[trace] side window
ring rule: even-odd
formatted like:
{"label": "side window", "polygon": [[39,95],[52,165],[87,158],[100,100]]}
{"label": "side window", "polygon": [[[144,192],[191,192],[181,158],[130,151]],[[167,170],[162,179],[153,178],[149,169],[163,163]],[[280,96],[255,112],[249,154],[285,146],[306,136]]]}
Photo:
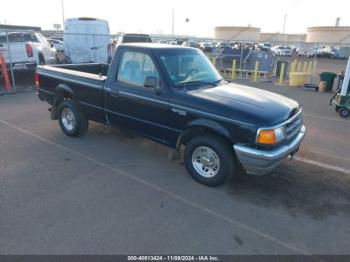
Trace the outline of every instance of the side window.
{"label": "side window", "polygon": [[144,86],[145,81],[147,77],[153,76],[159,78],[159,74],[150,57],[146,54],[139,52],[125,52],[122,57],[121,64],[120,64],[116,79],[117,81],[131,84],[140,86]]}

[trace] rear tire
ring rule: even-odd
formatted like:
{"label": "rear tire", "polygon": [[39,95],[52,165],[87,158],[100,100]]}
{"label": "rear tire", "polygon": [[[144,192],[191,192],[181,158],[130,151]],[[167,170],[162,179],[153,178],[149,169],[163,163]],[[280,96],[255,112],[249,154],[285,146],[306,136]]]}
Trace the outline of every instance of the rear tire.
{"label": "rear tire", "polygon": [[45,59],[42,54],[39,54],[39,65],[45,65]]}
{"label": "rear tire", "polygon": [[185,165],[187,170],[194,180],[207,186],[214,187],[222,185],[231,178],[235,170],[233,149],[230,148],[225,140],[215,135],[205,135],[192,138],[186,145],[184,157]]}
{"label": "rear tire", "polygon": [[58,121],[61,128],[64,133],[69,136],[74,137],[83,135],[87,130],[88,128],[88,120],[86,116],[80,111],[77,105],[74,101],[70,100],[65,100],[59,104],[57,112],[58,112]]}

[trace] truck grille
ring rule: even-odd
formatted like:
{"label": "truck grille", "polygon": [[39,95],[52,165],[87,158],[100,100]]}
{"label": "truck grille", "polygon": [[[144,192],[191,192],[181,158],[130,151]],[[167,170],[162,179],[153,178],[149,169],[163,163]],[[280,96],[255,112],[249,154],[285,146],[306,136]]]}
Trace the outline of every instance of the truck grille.
{"label": "truck grille", "polygon": [[303,122],[303,118],[301,113],[299,113],[297,117],[290,122],[285,125],[287,139],[289,139],[293,137],[301,130]]}

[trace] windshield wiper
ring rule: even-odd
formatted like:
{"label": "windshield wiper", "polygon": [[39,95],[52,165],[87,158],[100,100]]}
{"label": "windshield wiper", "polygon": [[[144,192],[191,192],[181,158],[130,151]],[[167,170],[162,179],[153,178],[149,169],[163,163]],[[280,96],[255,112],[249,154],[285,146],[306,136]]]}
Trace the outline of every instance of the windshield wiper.
{"label": "windshield wiper", "polygon": [[181,82],[180,82],[176,85],[180,85],[182,87],[188,87],[190,85],[209,85],[213,87],[216,87],[218,84],[219,83],[225,79],[219,79],[219,80],[212,82],[205,81],[199,80],[189,81]]}

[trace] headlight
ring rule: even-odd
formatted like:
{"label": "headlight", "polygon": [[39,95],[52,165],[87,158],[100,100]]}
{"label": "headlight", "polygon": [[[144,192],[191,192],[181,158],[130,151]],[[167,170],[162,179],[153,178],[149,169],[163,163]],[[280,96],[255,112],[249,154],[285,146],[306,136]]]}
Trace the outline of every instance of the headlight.
{"label": "headlight", "polygon": [[272,145],[276,144],[280,142],[285,139],[285,131],[284,127],[277,127],[279,128],[271,129],[260,129],[258,132],[257,137],[257,141],[259,144]]}

